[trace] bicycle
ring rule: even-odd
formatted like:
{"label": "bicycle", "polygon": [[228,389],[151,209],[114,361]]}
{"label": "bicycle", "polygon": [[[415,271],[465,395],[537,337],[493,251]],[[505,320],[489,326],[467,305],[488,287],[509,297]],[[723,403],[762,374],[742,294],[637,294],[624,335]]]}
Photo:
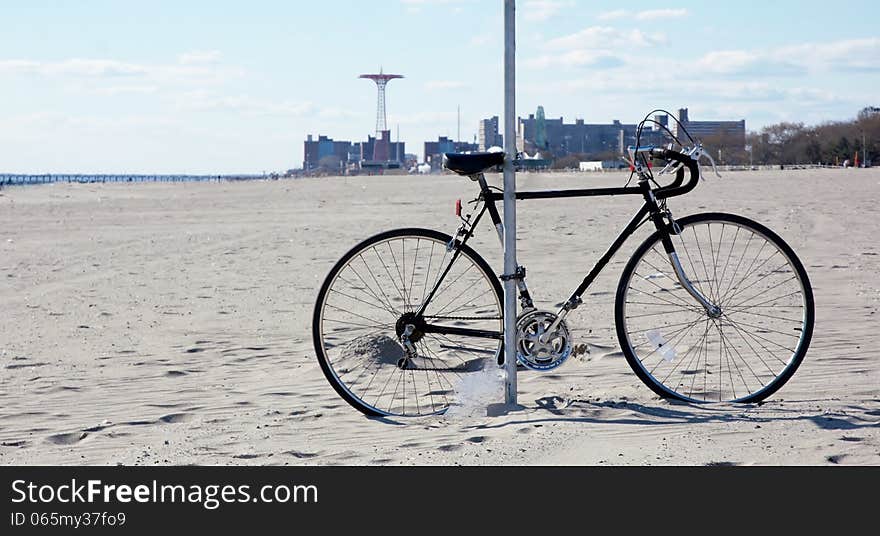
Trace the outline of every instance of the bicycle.
{"label": "bicycle", "polygon": [[[743,216],[721,213],[702,213],[675,219],[667,205],[668,199],[692,192],[701,180],[701,159],[713,160],[698,142],[689,149],[639,145],[646,120],[639,124],[636,146],[627,148],[632,175],[625,187],[516,192],[516,200],[574,197],[641,195],[644,204],[558,312],[536,310],[526,283],[526,267],[519,267],[515,274],[496,275],[486,261],[467,244],[479,222],[488,214],[503,244],[504,229],[497,205],[504,193],[486,184],[485,171],[504,164],[505,153],[445,154],[444,167],[479,184],[474,217],[463,217],[460,200],[455,210],[462,222],[454,237],[431,229],[407,228],[383,232],[356,245],[334,265],[319,291],[313,317],[313,338],[320,367],[337,393],[356,409],[369,416],[415,416],[441,414],[454,402],[455,390],[468,375],[484,370],[489,363],[503,364],[503,294],[500,280],[515,279],[521,312],[517,321],[517,366],[537,371],[555,370],[571,356],[574,345],[565,318],[583,303],[582,296],[626,240],[650,220],[655,231],[637,248],[621,274],[615,298],[615,320],[618,342],[629,365],[642,382],[662,398],[694,403],[721,402],[756,403],[772,395],[793,376],[809,348],[815,320],[813,293],[806,271],[793,250],[772,230]],[[675,180],[663,187],[655,180],[649,158],[663,165],[658,175],[673,174]]]}

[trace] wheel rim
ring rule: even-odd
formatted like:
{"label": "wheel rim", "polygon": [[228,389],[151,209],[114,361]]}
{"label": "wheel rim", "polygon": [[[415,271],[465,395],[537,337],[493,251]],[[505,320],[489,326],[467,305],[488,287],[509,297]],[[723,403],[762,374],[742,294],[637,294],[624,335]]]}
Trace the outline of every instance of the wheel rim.
{"label": "wheel rim", "polygon": [[678,282],[661,243],[657,241],[643,251],[630,274],[622,306],[626,340],[635,366],[666,395],[692,402],[740,402],[759,399],[788,376],[792,367],[796,367],[809,334],[811,314],[808,287],[798,270],[799,264],[775,239],[746,223],[722,219],[709,219],[686,224],[673,241],[682,266],[692,283],[712,303],[721,307],[722,314],[715,319],[694,300]]}
{"label": "wheel rim", "polygon": [[[482,369],[498,357],[502,343],[495,341],[429,333],[419,336],[414,342],[417,356],[403,369],[398,365],[405,354],[398,338],[402,319],[411,318],[417,312],[453,256],[441,238],[423,236],[395,236],[369,243],[356,251],[335,271],[320,304],[318,323],[320,348],[333,381],[357,404],[369,413],[390,416],[417,416],[443,413],[455,399],[455,391],[465,377]],[[464,251],[455,262],[423,314],[426,321],[476,329],[500,331],[502,305],[488,273]]]}

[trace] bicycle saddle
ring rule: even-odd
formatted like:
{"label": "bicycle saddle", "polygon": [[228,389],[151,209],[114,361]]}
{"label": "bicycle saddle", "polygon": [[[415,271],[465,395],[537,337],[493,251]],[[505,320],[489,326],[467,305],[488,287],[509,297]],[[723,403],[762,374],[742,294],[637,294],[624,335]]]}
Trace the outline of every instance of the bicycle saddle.
{"label": "bicycle saddle", "polygon": [[444,154],[443,161],[444,167],[455,173],[464,176],[476,175],[488,169],[496,166],[503,165],[505,154],[502,152],[494,152],[492,153],[472,153],[468,154],[450,153]]}

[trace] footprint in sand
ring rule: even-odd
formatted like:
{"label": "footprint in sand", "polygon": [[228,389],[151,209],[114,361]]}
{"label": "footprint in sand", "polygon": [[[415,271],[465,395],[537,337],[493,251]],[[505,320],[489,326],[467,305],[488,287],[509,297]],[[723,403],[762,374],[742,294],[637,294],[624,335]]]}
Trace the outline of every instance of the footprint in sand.
{"label": "footprint in sand", "polygon": [[58,445],[72,445],[81,441],[87,437],[89,433],[83,432],[73,432],[71,433],[64,433],[52,435],[47,438],[48,442]]}
{"label": "footprint in sand", "polygon": [[284,453],[298,459],[309,459],[314,458],[319,456],[319,453],[313,453],[303,452],[293,450],[284,452]]}
{"label": "footprint in sand", "polygon": [[170,424],[175,423],[180,423],[188,421],[190,419],[190,415],[185,413],[174,413],[176,414],[171,414],[160,417],[159,421]]}
{"label": "footprint in sand", "polygon": [[10,370],[17,369],[41,367],[49,364],[45,362],[40,362],[38,363],[14,364],[7,365],[5,368]]}
{"label": "footprint in sand", "polygon": [[231,456],[235,459],[255,459],[260,457],[263,455],[257,454],[249,453],[245,453],[243,454],[239,454]]}
{"label": "footprint in sand", "polygon": [[113,425],[110,421],[105,420],[105,421],[98,425],[89,428],[85,428],[82,432],[92,433],[101,431]]}

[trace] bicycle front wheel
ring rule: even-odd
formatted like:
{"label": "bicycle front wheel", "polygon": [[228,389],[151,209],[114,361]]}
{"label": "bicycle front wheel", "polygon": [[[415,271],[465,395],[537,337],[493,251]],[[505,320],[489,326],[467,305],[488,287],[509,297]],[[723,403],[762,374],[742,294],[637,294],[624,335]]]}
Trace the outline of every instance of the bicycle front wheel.
{"label": "bicycle front wheel", "polygon": [[[500,333],[503,328],[502,290],[498,279],[484,259],[468,246],[447,247],[451,240],[449,235],[427,229],[400,229],[379,234],[354,247],[332,269],[319,292],[313,318],[313,339],[319,363],[328,380],[340,396],[359,411],[371,416],[418,416],[442,413],[456,400],[456,392],[471,375],[498,363],[502,341],[457,334],[416,331],[411,338],[416,356],[408,355],[400,341],[405,325],[424,323],[450,326],[463,330],[479,330]],[[427,300],[422,316],[417,314]]]}
{"label": "bicycle front wheel", "polygon": [[773,394],[789,380],[803,360],[811,340],[815,316],[812,289],[802,264],[793,251],[778,235],[754,221],[730,214],[711,213],[691,216],[678,220],[681,233],[671,236],[682,267],[689,281],[710,302],[721,309],[712,315],[694,299],[679,282],[661,241],[661,232],[656,232],[638,248],[623,272],[617,292],[615,310],[618,339],[627,361],[642,381],[662,397],[692,402],[757,402]]}

